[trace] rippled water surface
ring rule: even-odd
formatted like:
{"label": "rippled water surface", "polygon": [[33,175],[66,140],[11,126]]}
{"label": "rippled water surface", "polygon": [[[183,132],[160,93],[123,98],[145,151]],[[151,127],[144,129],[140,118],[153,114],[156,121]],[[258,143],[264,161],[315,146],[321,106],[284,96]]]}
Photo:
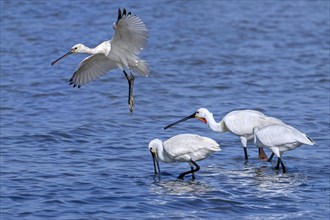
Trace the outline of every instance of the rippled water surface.
{"label": "rippled water surface", "polygon": [[[329,1],[120,1],[1,1],[1,219],[138,219],[169,218],[228,219],[232,218],[253,219],[328,219],[330,206],[329,97]],[[143,19],[150,31],[150,39],[142,57],[150,62],[151,73],[149,78],[135,77],[135,111],[130,115],[127,104],[127,80],[118,69],[79,89],[67,84],[78,63],[86,55],[71,55],[53,67],[50,63],[66,52],[76,43],[83,43],[92,47],[113,36],[112,24],[117,19],[117,7],[125,7]],[[285,154],[283,159],[289,171],[285,174],[275,171],[276,159],[271,164],[257,160],[257,150],[251,143],[248,149],[250,160],[245,162],[239,139],[231,134],[217,134],[197,120],[190,120],[164,132],[163,127],[184,116],[192,114],[198,107],[207,107],[219,121],[225,113],[235,109],[252,108],[281,119],[311,136],[318,144],[314,146],[303,146]],[[176,179],[180,172],[189,169],[188,164],[161,164],[161,178],[153,176],[152,160],[147,147],[150,140],[156,138],[166,139],[178,133],[195,133],[214,138],[223,149],[200,163],[201,168],[194,182],[187,177],[183,182]]]}

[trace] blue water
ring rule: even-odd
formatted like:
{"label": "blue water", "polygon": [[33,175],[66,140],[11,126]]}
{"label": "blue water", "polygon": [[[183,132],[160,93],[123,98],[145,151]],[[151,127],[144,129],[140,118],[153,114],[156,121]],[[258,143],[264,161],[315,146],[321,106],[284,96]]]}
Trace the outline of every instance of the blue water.
{"label": "blue water", "polygon": [[[1,1],[1,219],[165,219],[169,218],[226,219],[329,219],[330,181],[329,121],[330,117],[329,1],[113,1],[59,1]],[[53,67],[50,63],[66,52],[76,43],[83,43],[92,47],[113,36],[112,24],[117,19],[117,7],[125,7],[143,19],[150,31],[149,47],[140,55],[150,63],[151,73],[149,78],[135,77],[135,112],[130,114],[127,103],[128,84],[124,76],[118,69],[79,89],[67,84],[78,63],[86,55],[71,55]],[[317,146],[304,146],[283,154],[288,173],[275,171],[276,159],[271,164],[257,160],[257,149],[251,144],[248,149],[250,159],[246,164],[239,139],[231,134],[217,134],[197,120],[190,120],[164,132],[164,126],[192,113],[199,107],[207,107],[219,121],[225,113],[235,109],[252,108],[278,118],[306,133],[316,141]],[[220,143],[223,150],[198,163],[201,167],[194,182],[188,178],[181,182],[176,179],[179,173],[188,169],[188,163],[161,164],[161,178],[154,177],[152,159],[147,147],[150,140],[156,138],[166,139],[178,133],[195,133],[213,138]]]}

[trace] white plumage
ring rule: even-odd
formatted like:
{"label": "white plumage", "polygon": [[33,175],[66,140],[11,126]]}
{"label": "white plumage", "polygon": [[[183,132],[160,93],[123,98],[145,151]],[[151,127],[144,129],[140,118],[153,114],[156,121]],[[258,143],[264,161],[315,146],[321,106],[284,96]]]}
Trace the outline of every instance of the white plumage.
{"label": "white plumage", "polygon": [[[189,119],[192,118],[196,118],[207,124],[212,130],[220,133],[225,132],[230,132],[240,137],[240,139],[245,155],[245,159],[248,160],[247,150],[246,149],[247,145],[247,141],[253,139],[253,128],[261,128],[268,125],[275,124],[284,124],[281,120],[271,117],[269,117],[258,111],[254,110],[236,110],[232,111],[225,115],[221,121],[217,123],[214,118],[212,113],[205,108],[200,108],[193,114],[184,118],[165,127],[164,130],[174,125]],[[268,159],[262,148],[260,148],[259,153],[259,159]]]}
{"label": "white plumage", "polygon": [[283,152],[287,151],[292,150],[304,144],[309,145],[313,145],[316,143],[305,134],[294,128],[290,126],[286,125],[270,125],[260,129],[256,128],[254,130],[254,136],[255,136],[254,140],[257,146],[257,147],[264,146],[268,147],[278,158],[278,162],[276,168],[279,169],[279,164],[281,163],[284,173],[286,172],[286,168],[282,162],[282,158]]}
{"label": "white plumage", "polygon": [[[195,162],[207,158],[211,154],[217,151],[220,151],[220,145],[215,141],[209,138],[193,134],[180,134],[173,137],[163,142],[159,139],[152,140],[149,144],[149,149],[153,156],[154,162],[154,166],[155,174],[157,174],[155,160],[158,167],[158,171],[160,172],[159,168],[158,159],[162,161],[167,163],[180,162],[188,162],[192,170],[180,174],[179,178],[182,179],[186,174],[192,173],[194,180],[194,172],[199,171],[199,165]],[[195,165],[196,169],[192,169]]]}
{"label": "white plumage", "polygon": [[[78,86],[79,87],[89,82],[97,79],[104,74],[112,69],[119,68],[124,72],[129,84],[129,96],[128,101],[130,110],[132,113],[134,106],[133,87],[134,81],[134,77],[131,71],[136,72],[144,76],[149,75],[149,70],[147,62],[137,57],[146,46],[148,39],[148,31],[145,25],[140,18],[128,12],[127,13],[125,8],[122,13],[120,9],[118,11],[118,21],[112,26],[115,31],[113,38],[110,40],[103,42],[94,48],[90,48],[82,44],[75,44],[70,51],[52,63],[52,65],[56,64],[58,61],[67,56],[74,53],[86,53],[91,55],[86,58],[79,64],[77,69],[69,81],[74,87]],[[129,74],[124,70],[128,70]]]}

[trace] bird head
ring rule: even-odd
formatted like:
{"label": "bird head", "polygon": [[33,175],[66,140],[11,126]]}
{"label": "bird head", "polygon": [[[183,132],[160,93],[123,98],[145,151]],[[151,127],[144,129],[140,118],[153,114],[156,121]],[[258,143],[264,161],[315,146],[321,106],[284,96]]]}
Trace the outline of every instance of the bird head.
{"label": "bird head", "polygon": [[213,114],[208,111],[208,110],[204,108],[199,108],[201,109],[196,110],[193,114],[183,118],[171,124],[166,126],[165,128],[164,126],[164,130],[166,130],[168,128],[180,123],[189,119],[194,118],[201,120],[203,123],[207,124],[207,122],[206,118],[208,114],[212,114],[211,115]]}
{"label": "bird head", "polygon": [[60,61],[62,59],[71,54],[76,53],[82,53],[86,50],[84,49],[87,47],[82,44],[75,44],[71,49],[71,50],[56,60],[51,63],[51,65],[53,65]]}
{"label": "bird head", "polygon": [[71,49],[71,51],[69,52],[74,53],[82,53],[84,51],[85,47],[83,44],[75,44]]}
{"label": "bird head", "polygon": [[198,108],[200,109],[196,110],[195,115],[194,117],[200,120],[204,123],[207,124],[207,120],[205,119],[209,116],[207,115],[213,115],[213,114],[209,112],[206,108]]}
{"label": "bird head", "polygon": [[160,170],[158,158],[157,150],[161,145],[162,147],[162,141],[159,139],[155,139],[150,142],[148,147],[153,159],[154,171],[155,174],[157,174],[156,166],[157,164],[158,172],[159,174],[160,172]]}

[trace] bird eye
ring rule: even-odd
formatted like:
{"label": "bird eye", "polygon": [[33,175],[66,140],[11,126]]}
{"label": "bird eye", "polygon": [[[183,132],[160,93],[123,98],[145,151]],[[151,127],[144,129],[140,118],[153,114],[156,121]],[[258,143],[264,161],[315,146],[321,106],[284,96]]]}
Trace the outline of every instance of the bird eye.
{"label": "bird eye", "polygon": [[77,50],[77,47],[75,47],[74,50]]}

